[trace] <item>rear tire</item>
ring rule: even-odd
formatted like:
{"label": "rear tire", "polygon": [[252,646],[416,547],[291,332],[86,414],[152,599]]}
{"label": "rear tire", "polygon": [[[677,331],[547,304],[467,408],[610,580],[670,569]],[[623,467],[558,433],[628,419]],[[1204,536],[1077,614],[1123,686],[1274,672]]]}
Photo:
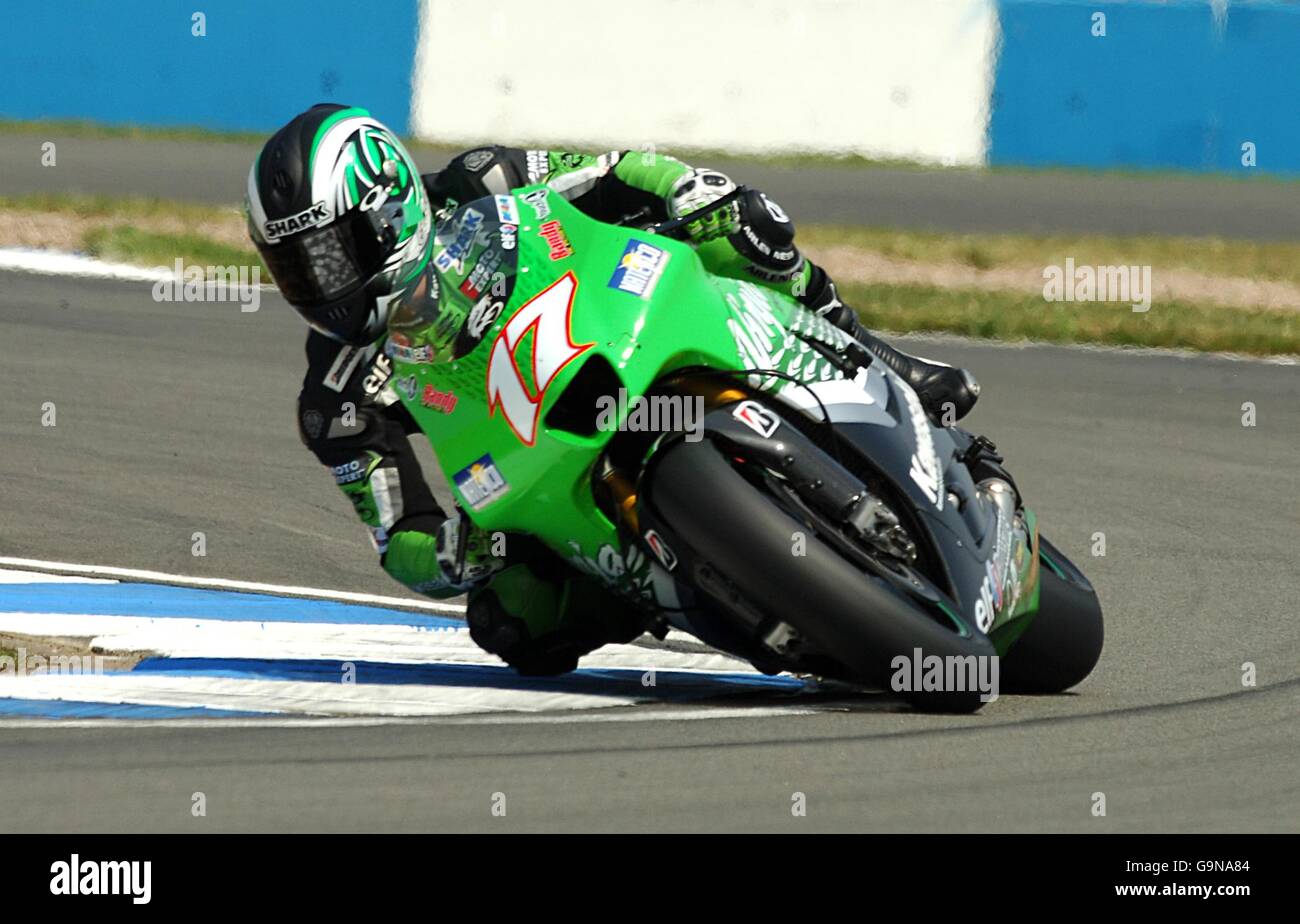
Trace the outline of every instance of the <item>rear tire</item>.
{"label": "rear tire", "polygon": [[[739,473],[708,440],[696,443],[679,442],[666,449],[649,474],[648,502],[686,548],[736,585],[753,605],[793,626],[817,648],[846,667],[848,676],[838,678],[891,690],[892,660],[901,654],[911,663],[917,648],[924,657],[993,657],[996,651],[986,636],[974,630],[963,637],[857,568],[820,540],[810,536],[801,555],[793,554],[793,533],[806,532],[805,526]],[[900,696],[921,710],[972,713],[983,706],[979,691],[899,692]]]}
{"label": "rear tire", "polygon": [[1078,569],[1050,543],[1040,538],[1041,550],[1065,573],[1063,578],[1045,561],[1040,561],[1040,607],[1028,627],[1000,660],[1000,681],[1005,692],[1046,694],[1062,692],[1082,682],[1098,663],[1105,642],[1102,612],[1095,590]]}

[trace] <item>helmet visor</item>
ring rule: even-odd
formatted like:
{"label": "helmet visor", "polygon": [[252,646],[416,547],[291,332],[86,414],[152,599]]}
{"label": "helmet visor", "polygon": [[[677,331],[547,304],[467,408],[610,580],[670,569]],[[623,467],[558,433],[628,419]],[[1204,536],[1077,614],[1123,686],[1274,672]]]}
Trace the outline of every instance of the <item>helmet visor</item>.
{"label": "helmet visor", "polygon": [[400,203],[380,210],[346,215],[330,226],[285,238],[276,243],[259,243],[258,249],[280,291],[289,302],[297,306],[309,306],[335,300],[357,289],[382,270],[386,259],[401,230],[403,217]]}
{"label": "helmet visor", "polygon": [[282,294],[291,304],[303,306],[331,301],[358,287],[363,281],[357,261],[344,243],[339,224],[294,236],[276,243],[258,246],[261,255]]}

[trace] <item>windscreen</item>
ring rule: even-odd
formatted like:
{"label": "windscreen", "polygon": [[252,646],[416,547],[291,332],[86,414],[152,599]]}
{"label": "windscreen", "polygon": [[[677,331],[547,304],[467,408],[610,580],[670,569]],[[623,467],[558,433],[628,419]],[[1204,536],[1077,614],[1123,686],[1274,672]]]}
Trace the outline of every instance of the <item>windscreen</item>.
{"label": "windscreen", "polygon": [[[458,358],[473,350],[500,316],[514,286],[517,269],[518,207],[513,196],[500,195],[482,198],[462,206],[436,226],[431,262],[433,282],[424,297],[413,299],[396,312],[390,325],[390,340],[401,359],[435,362]],[[403,348],[420,351],[400,357]]]}

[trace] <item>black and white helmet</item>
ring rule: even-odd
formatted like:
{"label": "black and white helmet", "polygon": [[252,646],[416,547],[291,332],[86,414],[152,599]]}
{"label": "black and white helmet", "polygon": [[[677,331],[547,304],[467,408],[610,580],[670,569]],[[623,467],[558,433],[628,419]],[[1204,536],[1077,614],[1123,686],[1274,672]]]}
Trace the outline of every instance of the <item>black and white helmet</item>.
{"label": "black and white helmet", "polygon": [[418,168],[398,138],[364,109],[322,103],[295,117],[268,140],[249,172],[246,206],[249,234],[284,297],[313,328],[335,340],[357,344],[371,342],[385,331],[390,304],[417,285],[432,251],[432,215]]}

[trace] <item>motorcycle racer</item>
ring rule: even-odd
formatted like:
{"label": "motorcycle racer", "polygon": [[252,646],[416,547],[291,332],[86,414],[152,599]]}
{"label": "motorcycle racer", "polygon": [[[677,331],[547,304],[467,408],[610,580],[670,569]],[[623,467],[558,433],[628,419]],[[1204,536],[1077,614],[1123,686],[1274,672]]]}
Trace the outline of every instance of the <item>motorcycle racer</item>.
{"label": "motorcycle racer", "polygon": [[[246,205],[250,236],[285,298],[308,323],[308,368],[298,402],[299,433],[306,446],[325,464],[367,528],[385,571],[415,591],[438,598],[469,592],[468,622],[473,640],[525,674],[552,674],[572,670],[581,655],[607,642],[629,640],[645,629],[645,617],[526,536],[491,536],[460,515],[447,516],[433,497],[408,437],[419,429],[392,388],[392,362],[384,347],[389,316],[404,305],[419,303],[435,314],[440,282],[431,260],[436,222],[466,202],[540,183],[591,217],[615,224],[648,224],[671,218],[686,218],[737,190],[731,179],[716,171],[691,167],[669,156],[623,151],[595,155],[485,145],[459,154],[440,172],[423,176],[399,139],[364,110],[324,103],[299,114],[269,139],[250,170]],[[797,250],[793,224],[782,208],[760,191],[747,190],[727,207],[711,210],[684,227],[707,270],[782,291],[846,331],[912,385],[929,413],[962,417],[978,399],[978,386],[969,372],[901,353],[864,329],[827,274]]]}

